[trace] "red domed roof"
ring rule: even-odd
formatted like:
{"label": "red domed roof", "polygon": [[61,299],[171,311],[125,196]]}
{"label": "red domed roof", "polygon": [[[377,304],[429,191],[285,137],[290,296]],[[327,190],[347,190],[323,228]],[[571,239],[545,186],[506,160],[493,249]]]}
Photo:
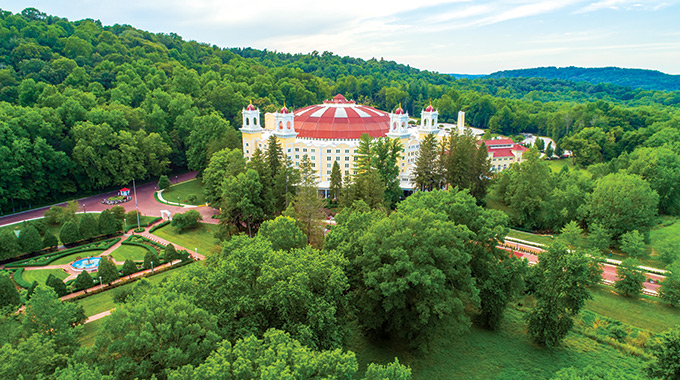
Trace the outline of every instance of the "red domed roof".
{"label": "red domed roof", "polygon": [[295,130],[299,137],[330,139],[359,139],[365,132],[372,137],[384,137],[389,131],[389,116],[386,112],[364,105],[358,105],[353,101],[349,101],[339,93],[333,99],[322,104],[309,106],[295,111]]}
{"label": "red domed roof", "polygon": [[398,115],[400,115],[404,114],[404,110],[403,110],[400,105],[395,111],[394,113]]}
{"label": "red domed roof", "polygon": [[247,107],[247,109],[246,107],[247,111],[252,111],[256,110],[256,108],[251,102]]}
{"label": "red domed roof", "polygon": [[427,112],[433,112],[435,110],[433,106],[431,105],[430,105],[424,110]]}
{"label": "red domed roof", "polygon": [[289,112],[288,108],[285,105],[281,108],[280,113],[284,114],[288,114]]}

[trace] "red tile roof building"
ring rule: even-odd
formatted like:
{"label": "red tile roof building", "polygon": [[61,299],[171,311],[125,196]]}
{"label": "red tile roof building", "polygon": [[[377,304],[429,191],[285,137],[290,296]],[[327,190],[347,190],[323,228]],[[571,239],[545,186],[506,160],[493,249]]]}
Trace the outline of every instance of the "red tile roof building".
{"label": "red tile roof building", "polygon": [[[521,145],[514,143],[514,141],[510,139],[492,139],[492,140],[483,140],[487,148],[492,171],[498,172],[507,169],[511,164],[521,162],[523,155],[527,148]],[[480,139],[479,144],[483,143]]]}

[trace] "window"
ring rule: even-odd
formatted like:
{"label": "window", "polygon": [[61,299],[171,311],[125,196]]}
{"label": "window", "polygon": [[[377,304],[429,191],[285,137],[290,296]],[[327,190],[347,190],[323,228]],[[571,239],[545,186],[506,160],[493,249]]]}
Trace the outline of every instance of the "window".
{"label": "window", "polygon": [[331,173],[331,171],[327,171],[327,174],[330,175]]}
{"label": "window", "polygon": [[329,155],[327,158],[327,161],[331,161],[332,159]]}
{"label": "window", "polygon": [[246,147],[250,145],[249,144],[247,141],[245,144]]}
{"label": "window", "polygon": [[350,157],[349,156],[345,156],[345,161],[349,161]]}
{"label": "window", "polygon": [[327,168],[331,168],[331,164],[329,162],[327,165]]}
{"label": "window", "polygon": [[246,154],[249,154],[249,150],[246,150]]}
{"label": "window", "polygon": [[315,163],[313,161],[312,163],[312,167],[315,167]]}
{"label": "window", "polygon": [[340,149],[336,149],[336,153],[340,153]]}
{"label": "window", "polygon": [[299,155],[295,155],[295,158],[298,159],[299,159]]}
{"label": "window", "polygon": [[349,175],[349,170],[345,170],[345,174],[344,172],[345,175]]}
{"label": "window", "polygon": [[359,152],[358,151],[356,148],[354,151],[355,154]]}
{"label": "window", "polygon": [[336,156],[335,159],[336,161],[340,161],[340,157],[338,156]]}
{"label": "window", "polygon": [[295,148],[295,151],[298,152],[299,152],[299,148]]}
{"label": "window", "polygon": [[345,165],[345,168],[349,168],[350,166],[349,162],[348,164],[347,162]]}
{"label": "window", "polygon": [[315,160],[315,156],[311,156],[310,159],[310,160],[314,161]]}
{"label": "window", "polygon": [[331,153],[331,149],[327,149],[327,153]]}
{"label": "window", "polygon": [[345,149],[345,154],[348,154],[349,153],[349,149]]}
{"label": "window", "polygon": [[315,149],[311,149],[311,153],[315,153]]}
{"label": "window", "polygon": [[307,148],[303,148],[303,152],[307,152]]}

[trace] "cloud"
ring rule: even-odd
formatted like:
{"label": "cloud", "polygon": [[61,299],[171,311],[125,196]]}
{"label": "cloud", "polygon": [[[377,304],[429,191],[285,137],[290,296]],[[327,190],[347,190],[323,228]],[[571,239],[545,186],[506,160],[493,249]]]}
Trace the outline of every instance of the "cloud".
{"label": "cloud", "polygon": [[678,1],[664,1],[646,0],[642,1],[636,0],[602,0],[591,3],[575,12],[576,13],[585,13],[598,11],[606,9],[611,10],[624,10],[628,11],[635,10],[649,10],[656,11],[667,7]]}

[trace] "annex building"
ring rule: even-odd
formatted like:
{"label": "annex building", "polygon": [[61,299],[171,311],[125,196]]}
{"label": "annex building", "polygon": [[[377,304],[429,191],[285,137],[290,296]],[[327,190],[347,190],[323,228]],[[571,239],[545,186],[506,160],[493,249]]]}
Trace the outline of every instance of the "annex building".
{"label": "annex building", "polygon": [[492,171],[499,172],[506,169],[513,163],[518,163],[522,161],[523,155],[527,148],[517,143],[510,139],[493,139],[491,140],[483,140],[487,148]]}
{"label": "annex building", "polygon": [[457,123],[450,128],[442,128],[438,122],[438,112],[431,105],[422,111],[420,125],[409,124],[409,115],[400,106],[393,112],[387,112],[346,99],[343,95],[339,94],[323,103],[294,110],[290,110],[284,106],[278,112],[265,114],[262,120],[260,111],[250,103],[242,112],[243,117],[242,136],[244,157],[249,161],[258,148],[263,151],[267,149],[267,141],[272,134],[276,137],[284,152],[297,168],[305,155],[309,156],[318,178],[320,189],[327,190],[330,185],[330,176],[333,162],[338,162],[343,176],[354,175],[354,157],[357,152],[361,135],[367,134],[374,138],[388,137],[399,139],[404,148],[397,164],[400,169],[400,183],[403,190],[413,190],[412,174],[421,142],[427,134],[434,134],[439,139],[452,133],[462,133],[464,126],[464,112],[459,112]]}

